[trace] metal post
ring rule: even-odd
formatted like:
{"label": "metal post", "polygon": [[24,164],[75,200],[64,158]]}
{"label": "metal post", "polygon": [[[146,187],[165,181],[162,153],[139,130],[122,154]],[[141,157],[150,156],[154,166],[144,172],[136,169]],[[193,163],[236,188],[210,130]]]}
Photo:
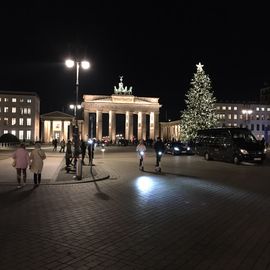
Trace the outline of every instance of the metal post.
{"label": "metal post", "polygon": [[90,172],[92,175],[93,159],[93,149],[94,145],[93,136],[93,122],[94,118],[91,114],[90,119],[90,139],[91,143],[90,148],[90,158],[89,156],[90,162]]}
{"label": "metal post", "polygon": [[[74,157],[76,169],[76,176],[78,176],[78,169],[77,162],[79,158],[80,151],[79,146],[79,131],[77,114],[78,102],[79,83],[79,66],[80,68],[79,62],[76,62],[76,100],[74,110],[75,124],[73,132],[74,151]],[[81,177],[76,177],[79,178]]]}

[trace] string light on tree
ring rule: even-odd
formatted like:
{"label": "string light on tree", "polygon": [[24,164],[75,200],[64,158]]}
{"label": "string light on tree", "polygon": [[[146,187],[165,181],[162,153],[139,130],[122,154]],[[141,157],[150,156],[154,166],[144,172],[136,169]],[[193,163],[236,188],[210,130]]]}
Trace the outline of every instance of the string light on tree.
{"label": "string light on tree", "polygon": [[181,140],[190,140],[194,139],[199,129],[204,129],[208,128],[215,127],[217,123],[217,116],[215,112],[215,105],[216,99],[213,94],[211,85],[211,81],[208,75],[206,75],[203,67],[205,66],[200,63],[196,65],[197,71],[191,81],[191,85],[189,90],[186,95],[186,99],[185,101],[186,105],[186,109],[182,113],[181,118]]}

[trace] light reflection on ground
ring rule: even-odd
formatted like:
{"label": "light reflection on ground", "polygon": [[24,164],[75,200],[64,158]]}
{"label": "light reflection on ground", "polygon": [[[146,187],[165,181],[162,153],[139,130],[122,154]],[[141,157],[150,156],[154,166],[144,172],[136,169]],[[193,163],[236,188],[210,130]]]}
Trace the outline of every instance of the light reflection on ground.
{"label": "light reflection on ground", "polygon": [[154,187],[154,183],[152,178],[147,176],[141,176],[137,178],[135,184],[136,182],[136,186],[140,192],[144,193],[148,193],[148,192],[152,191],[153,187]]}

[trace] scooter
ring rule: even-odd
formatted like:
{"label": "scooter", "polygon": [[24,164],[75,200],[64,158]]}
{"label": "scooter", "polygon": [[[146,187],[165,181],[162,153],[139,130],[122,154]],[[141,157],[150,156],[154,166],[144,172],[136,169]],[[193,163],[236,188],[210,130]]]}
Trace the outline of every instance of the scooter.
{"label": "scooter", "polygon": [[139,165],[139,169],[142,171],[144,171],[144,151],[140,151],[139,154],[140,158],[139,161],[140,161]]}
{"label": "scooter", "polygon": [[155,168],[155,172],[156,172],[160,173],[161,171],[161,165],[160,167],[162,152],[160,151],[158,152],[159,158],[159,166],[156,166]]}

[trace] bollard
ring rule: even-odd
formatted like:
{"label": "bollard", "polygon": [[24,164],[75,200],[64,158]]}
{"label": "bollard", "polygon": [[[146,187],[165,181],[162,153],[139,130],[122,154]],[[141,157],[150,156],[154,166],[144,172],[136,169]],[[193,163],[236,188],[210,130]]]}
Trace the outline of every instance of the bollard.
{"label": "bollard", "polygon": [[78,157],[76,164],[76,178],[77,180],[81,180],[82,178],[82,160],[79,158]]}

